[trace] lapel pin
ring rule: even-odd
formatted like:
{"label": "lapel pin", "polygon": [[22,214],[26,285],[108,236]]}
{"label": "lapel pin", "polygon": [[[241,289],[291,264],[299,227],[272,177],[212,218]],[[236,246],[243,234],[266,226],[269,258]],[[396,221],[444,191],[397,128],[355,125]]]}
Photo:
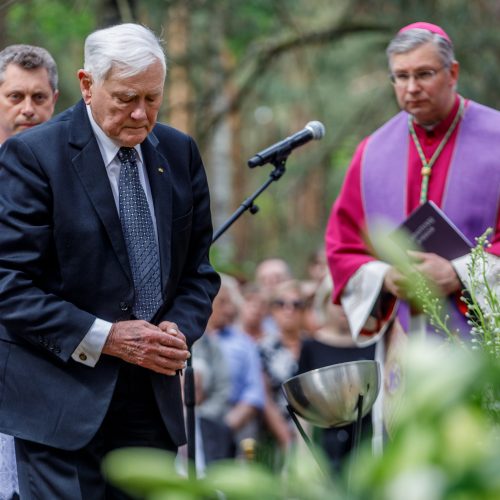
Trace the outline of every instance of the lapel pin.
{"label": "lapel pin", "polygon": [[161,167],[160,168],[159,166],[158,171],[161,175],[164,171],[165,170]]}

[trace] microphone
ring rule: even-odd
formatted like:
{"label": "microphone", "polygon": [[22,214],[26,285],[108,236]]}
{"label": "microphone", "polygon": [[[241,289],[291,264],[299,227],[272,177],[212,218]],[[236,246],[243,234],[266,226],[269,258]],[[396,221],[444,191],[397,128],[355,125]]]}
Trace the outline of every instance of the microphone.
{"label": "microphone", "polygon": [[292,150],[312,140],[318,140],[322,139],[325,133],[325,127],[320,121],[310,121],[302,130],[271,146],[261,151],[248,160],[247,164],[251,168],[278,161],[285,159],[290,154]]}

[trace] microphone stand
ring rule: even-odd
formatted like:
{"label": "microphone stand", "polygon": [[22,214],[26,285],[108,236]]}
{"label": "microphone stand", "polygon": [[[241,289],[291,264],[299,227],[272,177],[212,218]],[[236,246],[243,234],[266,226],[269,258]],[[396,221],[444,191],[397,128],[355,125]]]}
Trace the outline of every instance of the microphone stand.
{"label": "microphone stand", "polygon": [[186,409],[186,421],[187,443],[187,454],[188,458],[187,465],[187,474],[189,479],[196,479],[196,435],[195,406],[196,402],[195,397],[195,391],[194,370],[192,366],[192,357],[188,358],[184,374],[184,402]]}
{"label": "microphone stand", "polygon": [[240,205],[240,206],[222,226],[217,230],[213,236],[212,243],[213,243],[248,209],[252,215],[253,214],[258,213],[259,207],[254,204],[255,199],[264,191],[269,187],[269,185],[281,178],[285,172],[285,164],[289,153],[284,156],[279,158],[274,162],[272,162],[274,169],[270,174],[268,180],[257,190]]}
{"label": "microphone stand", "polygon": [[[184,403],[186,408],[187,432],[188,466],[188,479],[196,479],[196,443],[195,416],[195,392],[194,371],[192,365],[192,358],[188,358],[187,365],[185,370],[184,389]],[[240,206],[231,216],[214,234],[212,240],[212,245],[245,211],[249,210],[251,214],[256,214],[260,208],[253,203],[259,195],[263,192],[274,182],[279,180],[284,174],[286,170],[285,166],[290,150],[272,162],[274,169],[270,174],[266,182],[241,204]]]}

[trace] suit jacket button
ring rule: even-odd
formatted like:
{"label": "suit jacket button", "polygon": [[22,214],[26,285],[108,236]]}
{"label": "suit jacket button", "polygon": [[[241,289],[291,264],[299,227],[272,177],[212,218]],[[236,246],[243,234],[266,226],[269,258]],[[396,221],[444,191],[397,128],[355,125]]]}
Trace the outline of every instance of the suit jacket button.
{"label": "suit jacket button", "polygon": [[79,355],[79,359],[82,361],[86,361],[87,359],[87,355],[84,353],[80,353]]}
{"label": "suit jacket button", "polygon": [[129,310],[129,305],[125,302],[120,302],[120,309],[125,312]]}

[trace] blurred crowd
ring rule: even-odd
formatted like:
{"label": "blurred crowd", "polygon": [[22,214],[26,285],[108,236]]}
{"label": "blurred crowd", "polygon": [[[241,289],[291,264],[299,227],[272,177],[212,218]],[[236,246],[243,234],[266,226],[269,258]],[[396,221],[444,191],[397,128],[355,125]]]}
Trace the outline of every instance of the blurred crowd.
{"label": "blurred crowd", "polygon": [[[331,303],[332,283],[327,267],[324,253],[321,249],[310,257],[305,279],[296,278],[285,260],[278,258],[266,259],[257,265],[253,280],[243,283],[230,275],[223,275],[221,288],[213,303],[213,312],[209,320],[206,334],[194,344],[192,361],[195,375],[197,431],[197,462],[203,467],[213,461],[228,458],[251,456],[279,471],[290,447],[300,443],[299,432],[290,415],[281,385],[293,376],[318,368],[342,362],[374,358],[374,347],[357,348],[352,341],[346,317],[341,306]],[[352,428],[348,426],[334,429],[307,429],[318,444],[322,446],[334,470],[340,468],[351,447]],[[369,427],[369,419],[365,420],[364,427]]]}

